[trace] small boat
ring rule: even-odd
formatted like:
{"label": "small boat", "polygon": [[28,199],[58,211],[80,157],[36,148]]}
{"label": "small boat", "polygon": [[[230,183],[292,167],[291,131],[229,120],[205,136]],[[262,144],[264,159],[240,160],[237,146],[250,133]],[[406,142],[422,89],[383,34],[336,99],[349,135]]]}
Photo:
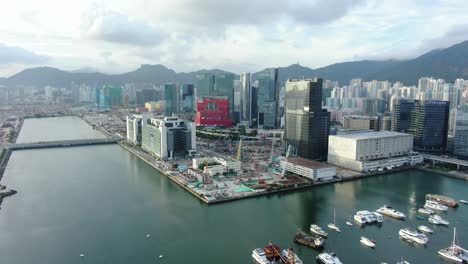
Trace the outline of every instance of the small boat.
{"label": "small boat", "polygon": [[435,212],[435,211],[430,209],[424,208],[419,208],[418,211],[418,213],[429,215],[434,214]]}
{"label": "small boat", "polygon": [[434,194],[427,194],[426,196],[426,200],[433,201],[446,206],[453,207],[453,208],[458,207],[458,204],[456,200],[452,198],[446,196]]}
{"label": "small boat", "polygon": [[468,263],[468,253],[464,249],[460,247],[455,244],[456,230],[454,227],[454,231],[453,240],[451,246],[447,248],[439,250],[438,253],[440,256],[449,261],[459,263]]}
{"label": "small boat", "polygon": [[336,231],[337,232],[341,232],[341,230],[339,228],[336,224],[336,212],[334,208],[334,222],[329,224],[328,225],[329,228]]}
{"label": "small boat", "polygon": [[420,244],[424,245],[428,243],[429,239],[426,235],[420,232],[412,230],[408,228],[404,228],[399,231],[399,236],[403,239],[409,242]]}
{"label": "small boat", "polygon": [[284,263],[293,264],[303,264],[303,262],[294,252],[292,248],[288,249],[285,249],[281,252],[282,260],[287,261]]}
{"label": "small boat", "polygon": [[278,246],[274,245],[270,243],[270,244],[263,249],[261,248],[254,249],[252,252],[252,257],[256,264],[266,264],[279,263],[277,262],[281,259],[280,250],[281,252],[281,248]]}
{"label": "small boat", "polygon": [[431,209],[439,211],[447,211],[448,209],[448,207],[437,202],[429,200],[426,200],[426,202],[424,206],[427,209]]}
{"label": "small boat", "polygon": [[468,201],[464,200],[460,200],[460,202],[464,204],[468,204]]}
{"label": "small boat", "polygon": [[375,246],[375,241],[373,241],[366,237],[362,236],[361,236],[360,240],[361,244],[365,245],[369,247],[374,248]]}
{"label": "small boat", "polygon": [[437,225],[449,225],[450,223],[449,221],[445,220],[441,217],[438,215],[431,215],[428,219],[429,223]]}
{"label": "small boat", "polygon": [[335,253],[320,253],[316,258],[317,263],[322,264],[342,264],[342,263]]}
{"label": "small boat", "polygon": [[344,222],[347,224],[345,225],[352,226],[354,225],[350,222],[348,221]]}
{"label": "small boat", "polygon": [[80,257],[84,257],[86,255],[84,254],[80,254]]}
{"label": "small boat", "polygon": [[163,258],[165,256],[163,255],[159,255],[159,258]]}
{"label": "small boat", "polygon": [[426,226],[422,225],[420,225],[419,227],[418,225],[418,230],[425,233],[433,233],[433,230]]}
{"label": "small boat", "polygon": [[317,225],[314,224],[310,226],[310,231],[313,233],[323,237],[327,237],[328,234],[320,227]]}
{"label": "small boat", "polygon": [[401,259],[398,263],[397,261],[397,264],[409,264],[411,263],[407,261],[402,258]]}
{"label": "small boat", "polygon": [[405,214],[394,209],[391,206],[385,205],[384,206],[376,210],[377,212],[397,219],[402,219],[406,218],[406,216]]}
{"label": "small boat", "polygon": [[146,238],[148,238],[152,235],[148,234],[147,233]]}

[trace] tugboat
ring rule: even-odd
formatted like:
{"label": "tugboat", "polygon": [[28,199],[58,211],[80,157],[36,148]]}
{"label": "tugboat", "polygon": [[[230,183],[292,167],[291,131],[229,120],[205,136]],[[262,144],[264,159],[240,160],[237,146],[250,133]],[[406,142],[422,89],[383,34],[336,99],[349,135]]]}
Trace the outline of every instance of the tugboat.
{"label": "tugboat", "polygon": [[335,253],[320,253],[316,258],[317,263],[322,264],[342,264],[342,263]]}
{"label": "tugboat", "polygon": [[453,207],[453,208],[458,207],[458,204],[456,200],[452,198],[446,196],[434,194],[427,194],[426,196],[426,200],[433,201],[446,206]]}
{"label": "tugboat", "polygon": [[309,236],[304,232],[303,232],[300,230],[299,229],[294,238],[295,243],[296,242],[312,248],[317,249],[322,248],[324,243],[324,239],[320,237],[315,237]]}

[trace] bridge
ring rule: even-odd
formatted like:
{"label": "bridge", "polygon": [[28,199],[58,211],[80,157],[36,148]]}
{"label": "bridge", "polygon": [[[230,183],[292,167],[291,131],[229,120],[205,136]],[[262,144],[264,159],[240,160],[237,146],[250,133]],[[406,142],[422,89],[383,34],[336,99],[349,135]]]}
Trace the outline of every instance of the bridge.
{"label": "bridge", "polygon": [[436,162],[443,163],[453,164],[457,166],[457,170],[459,170],[461,165],[468,168],[468,161],[454,158],[444,157],[435,155],[425,154],[423,153],[424,160],[427,160],[432,161],[432,162],[434,166]]}
{"label": "bridge", "polygon": [[94,145],[109,144],[114,144],[123,139],[122,138],[112,137],[113,138],[90,139],[67,140],[59,141],[40,142],[26,143],[15,143],[0,145],[0,147],[9,150],[24,150],[28,149],[51,148],[65,147],[82,146]]}

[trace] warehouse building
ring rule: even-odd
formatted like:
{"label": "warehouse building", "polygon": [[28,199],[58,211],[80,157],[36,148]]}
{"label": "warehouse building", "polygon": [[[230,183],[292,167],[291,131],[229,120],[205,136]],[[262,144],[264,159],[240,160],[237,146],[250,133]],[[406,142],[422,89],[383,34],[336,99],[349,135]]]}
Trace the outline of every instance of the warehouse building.
{"label": "warehouse building", "polygon": [[309,179],[313,181],[324,181],[333,179],[336,174],[336,167],[323,163],[299,157],[289,158],[281,160],[281,165],[286,171]]}

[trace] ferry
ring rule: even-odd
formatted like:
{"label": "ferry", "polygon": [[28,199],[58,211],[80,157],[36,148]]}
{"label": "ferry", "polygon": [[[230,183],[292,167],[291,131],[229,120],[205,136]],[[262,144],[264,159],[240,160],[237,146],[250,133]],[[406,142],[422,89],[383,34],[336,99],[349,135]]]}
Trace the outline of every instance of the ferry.
{"label": "ferry", "polygon": [[406,215],[401,212],[398,211],[387,205],[384,205],[384,206],[378,209],[377,208],[377,213],[378,212],[385,215],[395,218],[399,219],[403,219],[406,218]]}
{"label": "ferry", "polygon": [[444,219],[438,215],[431,215],[428,219],[429,223],[437,225],[446,225],[446,226],[450,224],[450,222]]}
{"label": "ferry", "polygon": [[317,263],[322,264],[342,264],[342,263],[335,253],[320,253],[316,258]]}
{"label": "ferry", "polygon": [[426,200],[434,201],[438,203],[446,206],[453,207],[453,208],[458,207],[458,204],[456,200],[452,198],[446,196],[434,194],[427,194],[426,196]]}
{"label": "ferry", "polygon": [[313,233],[323,237],[327,237],[328,234],[320,227],[317,225],[314,224],[310,226],[310,231]]}
{"label": "ferry", "polygon": [[430,215],[435,213],[435,211],[430,209],[424,208],[420,208],[419,207],[418,212],[422,214]]}
{"label": "ferry", "polygon": [[430,209],[440,211],[447,211],[448,209],[448,207],[437,202],[429,200],[426,200],[426,202],[424,206],[426,209]]}
{"label": "ferry", "polygon": [[369,238],[362,236],[361,235],[360,242],[360,243],[369,247],[374,248],[376,244],[375,245],[375,241],[369,239]]}
{"label": "ferry", "polygon": [[320,237],[315,237],[309,236],[305,233],[299,230],[296,234],[294,238],[294,241],[303,245],[317,249],[323,247],[324,241],[324,239]]}
{"label": "ferry", "polygon": [[408,228],[404,228],[399,231],[399,236],[405,240],[406,240],[409,242],[413,242],[419,244],[425,245],[429,241],[428,237],[424,234],[420,232],[412,230]]}

